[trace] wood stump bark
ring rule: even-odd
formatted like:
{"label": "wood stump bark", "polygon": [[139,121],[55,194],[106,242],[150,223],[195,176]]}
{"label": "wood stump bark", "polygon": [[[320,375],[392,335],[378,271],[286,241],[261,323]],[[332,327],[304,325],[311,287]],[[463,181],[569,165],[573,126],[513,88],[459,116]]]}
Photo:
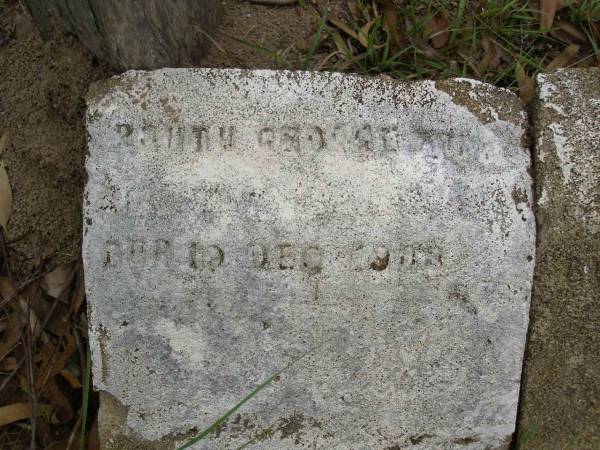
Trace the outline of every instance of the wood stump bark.
{"label": "wood stump bark", "polygon": [[56,26],[61,26],[78,37],[81,42],[96,56],[106,61],[117,70],[140,69],[153,69],[163,67],[183,67],[193,65],[198,62],[205,52],[210,40],[207,36],[215,33],[221,18],[222,9],[220,0],[23,0],[43,36],[48,36]]}

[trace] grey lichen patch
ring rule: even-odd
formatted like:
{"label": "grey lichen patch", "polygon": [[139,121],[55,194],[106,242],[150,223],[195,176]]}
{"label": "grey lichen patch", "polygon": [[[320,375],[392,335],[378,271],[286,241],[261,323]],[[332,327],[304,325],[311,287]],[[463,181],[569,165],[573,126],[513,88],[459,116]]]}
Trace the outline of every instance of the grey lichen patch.
{"label": "grey lichen patch", "polygon": [[104,100],[121,94],[129,97],[134,105],[140,104],[143,109],[147,109],[147,104],[146,99],[149,91],[152,87],[154,80],[148,75],[152,72],[140,71],[129,71],[127,73],[91,83],[86,98],[86,103],[88,107],[88,121],[99,119],[99,108]]}
{"label": "grey lichen patch", "polygon": [[[489,123],[501,120],[509,122],[520,128],[525,129],[527,125],[526,115],[517,96],[508,90],[496,87],[490,84],[470,79],[449,79],[451,80],[435,81],[436,88],[448,93],[452,98],[454,102],[465,107],[479,119],[484,123]],[[522,143],[526,148],[526,142]]]}
{"label": "grey lichen patch", "polygon": [[333,438],[334,434],[323,429],[322,423],[318,420],[312,417],[306,417],[301,414],[294,414],[290,416],[281,418],[276,425],[263,429],[254,434],[254,438],[256,442],[261,442],[278,437],[282,440],[291,439],[295,445],[301,446],[304,442],[303,438],[306,429],[313,428],[319,432],[323,431],[321,434],[323,439],[327,440]]}
{"label": "grey lichen patch", "polygon": [[514,186],[512,191],[511,194],[513,200],[516,206],[520,204],[521,203],[527,204],[528,202],[528,197],[526,191],[521,188],[517,186]]}
{"label": "grey lichen patch", "polygon": [[324,427],[321,420],[313,417],[306,417],[302,414],[293,414],[289,416],[279,418],[275,423],[270,426],[261,428],[257,423],[257,417],[251,414],[246,414],[242,413],[235,416],[215,437],[217,438],[221,437],[226,441],[228,437],[239,436],[243,436],[257,444],[271,440],[277,440],[290,441],[296,446],[301,446],[307,442],[305,438],[307,431],[312,430],[324,440],[332,439],[335,435]]}

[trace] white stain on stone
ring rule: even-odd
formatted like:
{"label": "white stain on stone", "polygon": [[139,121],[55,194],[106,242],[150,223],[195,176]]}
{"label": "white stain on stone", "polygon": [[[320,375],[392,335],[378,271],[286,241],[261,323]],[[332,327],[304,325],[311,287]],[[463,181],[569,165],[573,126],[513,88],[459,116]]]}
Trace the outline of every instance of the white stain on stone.
{"label": "white stain on stone", "polygon": [[548,127],[553,133],[553,141],[555,145],[556,154],[560,162],[560,167],[563,177],[563,181],[566,186],[570,183],[572,166],[571,157],[573,149],[568,143],[563,129],[559,123],[551,123]]}

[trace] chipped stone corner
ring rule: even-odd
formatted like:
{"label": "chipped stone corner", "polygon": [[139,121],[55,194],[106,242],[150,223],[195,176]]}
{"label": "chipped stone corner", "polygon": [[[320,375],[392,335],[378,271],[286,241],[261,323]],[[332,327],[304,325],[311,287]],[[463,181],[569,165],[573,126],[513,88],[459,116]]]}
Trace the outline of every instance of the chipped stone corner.
{"label": "chipped stone corner", "polygon": [[190,430],[186,433],[173,434],[164,437],[156,441],[149,441],[141,437],[127,425],[127,420],[129,408],[121,403],[116,397],[105,391],[99,391],[100,403],[98,422],[99,430],[99,439],[102,450],[172,450],[179,447],[183,443],[198,433],[197,429]]}
{"label": "chipped stone corner", "polygon": [[132,103],[136,103],[135,95],[139,98],[137,103],[141,103],[148,91],[152,86],[155,80],[149,75],[153,72],[137,70],[131,70],[122,74],[106,79],[99,80],[91,83],[85,99],[87,108],[87,120],[88,124],[98,118],[101,108],[111,103],[112,99],[115,95],[122,95],[132,98]]}
{"label": "chipped stone corner", "polygon": [[[435,87],[451,96],[454,102],[465,107],[479,119],[483,123],[491,123],[500,120],[509,122],[523,130],[528,128],[527,115],[519,99],[514,93],[507,89],[494,86],[477,80],[464,78],[455,78],[435,82]],[[524,142],[522,146],[527,147],[527,142]]]}

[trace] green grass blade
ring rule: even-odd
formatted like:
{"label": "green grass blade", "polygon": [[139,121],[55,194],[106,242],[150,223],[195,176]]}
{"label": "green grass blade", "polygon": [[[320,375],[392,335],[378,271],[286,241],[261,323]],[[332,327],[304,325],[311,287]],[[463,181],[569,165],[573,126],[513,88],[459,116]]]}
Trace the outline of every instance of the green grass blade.
{"label": "green grass blade", "polygon": [[465,10],[466,6],[466,0],[459,0],[457,14],[453,24],[452,29],[449,40],[448,45],[452,45],[457,37],[457,29],[462,23]]}
{"label": "green grass blade", "polygon": [[318,28],[313,36],[310,48],[307,55],[302,67],[302,70],[308,70],[311,61],[317,49],[320,39],[321,35],[325,29],[327,18],[327,14],[328,8],[325,8],[325,11],[322,17],[320,18]]}
{"label": "green grass blade", "polygon": [[89,402],[90,387],[91,369],[91,352],[88,346],[86,353],[85,370],[84,379],[83,392],[81,425],[80,432],[80,450],[84,450],[85,446],[85,435]]}
{"label": "green grass blade", "polygon": [[254,389],[232,408],[207,428],[198,435],[191,439],[185,444],[176,450],[182,450],[188,448],[199,441],[205,438],[209,434],[216,430],[219,426],[246,403],[262,390],[269,385],[285,370],[283,369],[274,374]]}
{"label": "green grass blade", "polygon": [[246,448],[250,445],[254,443],[256,441],[256,437],[253,438],[249,440],[245,443],[236,449],[237,450],[242,450]]}
{"label": "green grass blade", "polygon": [[[310,349],[292,361],[283,368],[275,373],[262,383],[256,387],[238,403],[212,424],[198,435],[193,438],[177,449],[178,450],[183,450],[195,444],[217,429],[225,421],[251,399],[275,380],[285,371],[317,348],[315,347]],[[243,445],[248,445],[252,442],[250,441]]]}

